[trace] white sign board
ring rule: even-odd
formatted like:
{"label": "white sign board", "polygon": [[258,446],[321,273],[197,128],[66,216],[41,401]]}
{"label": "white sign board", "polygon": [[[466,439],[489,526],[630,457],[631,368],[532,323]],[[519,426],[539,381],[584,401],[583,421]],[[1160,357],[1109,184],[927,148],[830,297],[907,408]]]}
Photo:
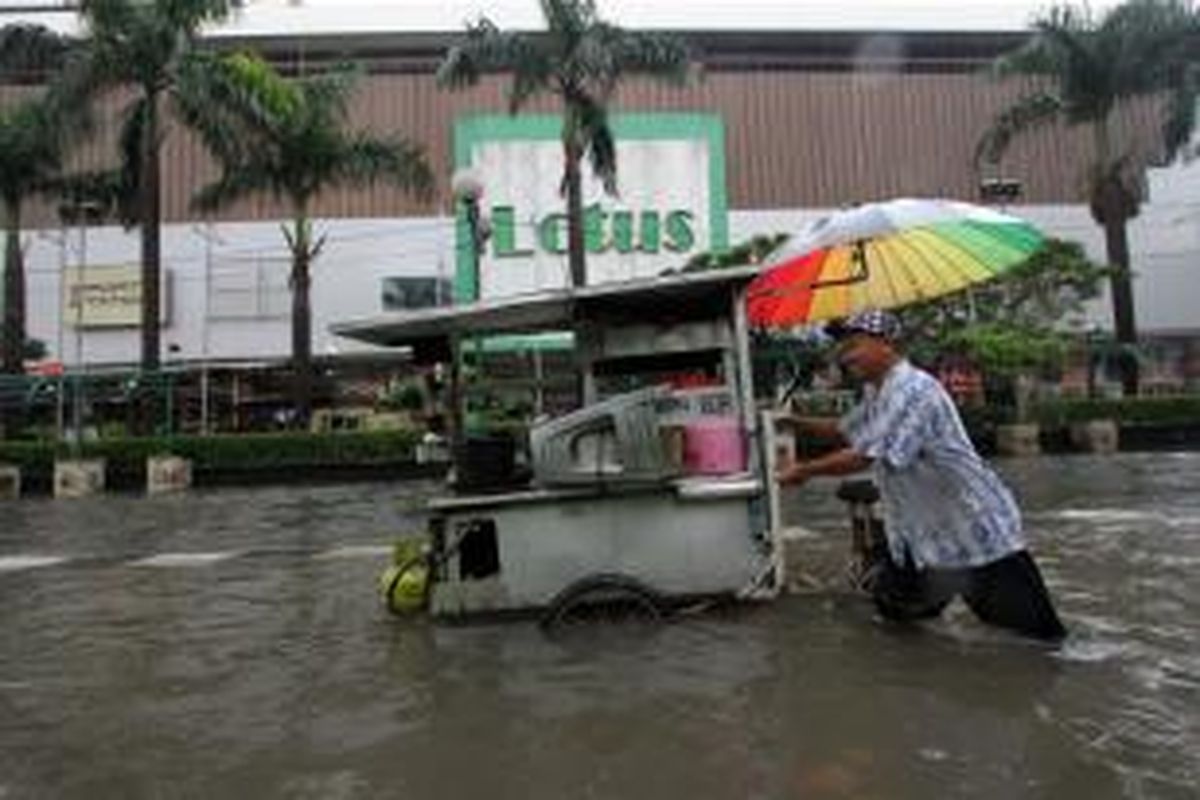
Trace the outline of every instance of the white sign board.
{"label": "white sign board", "polygon": [[[725,188],[723,127],[718,117],[702,114],[616,114],[609,120],[616,138],[618,175],[616,196],[607,194],[585,158],[583,195],[587,280],[589,284],[656,276],[669,269],[678,269],[697,253],[727,247],[727,208]],[[552,116],[473,116],[458,121],[455,132],[456,163],[473,169],[483,185],[481,209],[490,222],[491,236],[478,263],[478,283],[464,210],[459,211],[457,298],[506,296],[569,286],[569,279],[560,117]]]}
{"label": "white sign board", "polygon": [[[69,268],[64,274],[62,304],[62,319],[69,327],[88,328],[118,328],[139,327],[141,322],[142,283],[141,269],[137,266],[90,266]],[[160,322],[167,322],[168,291],[160,291]],[[162,273],[164,290],[168,284],[166,269]]]}

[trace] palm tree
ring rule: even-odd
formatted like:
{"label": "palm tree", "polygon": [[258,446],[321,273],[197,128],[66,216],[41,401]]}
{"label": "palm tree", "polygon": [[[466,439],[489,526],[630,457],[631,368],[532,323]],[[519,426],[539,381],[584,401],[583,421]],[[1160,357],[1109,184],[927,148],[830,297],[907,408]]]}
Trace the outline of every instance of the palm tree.
{"label": "palm tree", "polygon": [[626,75],[643,75],[681,85],[687,81],[691,60],[687,47],[679,38],[666,34],[628,31],[598,19],[593,0],[540,0],[548,31],[535,35],[503,31],[485,17],[468,27],[466,39],[448,51],[437,73],[440,83],[454,89],[475,85],[485,72],[511,72],[513,76],[509,97],[509,112],[515,114],[533,97],[544,92],[559,97],[564,113],[562,136],[564,171],[562,190],[567,197],[568,253],[572,286],[579,287],[586,283],[582,205],[581,160],[588,154],[594,172],[610,194],[615,194],[617,165],[613,135],[608,123],[608,106],[615,90]]}
{"label": "palm tree", "polygon": [[[67,143],[67,133],[73,126],[59,97],[53,92],[43,92],[20,100],[6,108],[0,109],[0,207],[6,239],[4,262],[4,305],[2,371],[8,374],[22,374],[26,343],[26,290],[23,251],[20,244],[23,205],[35,195],[52,192],[58,187]],[[67,44],[48,30],[37,26],[6,26],[0,33],[0,65],[8,73],[34,73],[53,68],[60,63]]]}
{"label": "palm tree", "polygon": [[61,168],[63,147],[53,112],[42,98],[31,98],[0,111],[0,198],[6,242],[5,250],[3,372],[10,374],[23,374],[23,353],[25,341],[25,279],[22,248],[20,243],[23,206],[33,195],[49,191]]}
{"label": "palm tree", "polygon": [[222,175],[197,193],[193,203],[202,210],[216,210],[252,194],[265,193],[288,204],[292,221],[283,230],[292,259],[290,286],[292,294],[292,355],[299,422],[307,423],[311,408],[311,267],[324,245],[325,237],[315,235],[310,214],[321,191],[344,186],[361,187],[384,181],[419,194],[428,193],[434,181],[422,147],[404,138],[347,130],[348,106],[359,73],[347,67],[311,76],[285,80],[266,63],[250,56],[234,55],[197,65],[185,78],[187,100],[181,105],[186,123],[195,128],[222,168]]}
{"label": "palm tree", "polygon": [[[1146,164],[1132,152],[1116,152],[1113,141],[1115,119],[1133,100],[1166,95],[1161,145],[1171,157],[1187,144],[1195,123],[1196,102],[1200,92],[1200,68],[1195,64],[1190,42],[1197,30],[1195,16],[1185,0],[1128,0],[1096,21],[1085,7],[1060,6],[1035,21],[1036,34],[1021,47],[998,60],[994,68],[1001,77],[1022,76],[1035,78],[1034,87],[997,115],[977,146],[976,160],[997,163],[1015,135],[1057,120],[1090,128],[1093,142],[1092,160],[1088,172],[1088,197],[1092,216],[1105,232],[1107,258],[1114,269],[1110,282],[1117,340],[1132,350],[1137,340],[1126,223],[1137,215],[1143,198],[1142,174]],[[1127,393],[1137,393],[1137,359],[1129,357],[1122,377]]]}
{"label": "palm tree", "polygon": [[160,156],[169,101],[179,102],[179,76],[199,59],[196,45],[200,28],[207,23],[223,19],[237,3],[230,0],[88,0],[80,6],[86,37],[67,66],[66,82],[76,97],[93,96],[121,87],[132,91],[132,98],[126,108],[121,140],[123,188],[133,193],[133,215],[140,229],[142,274],[141,363],[144,371],[157,371],[160,361],[161,200]]}

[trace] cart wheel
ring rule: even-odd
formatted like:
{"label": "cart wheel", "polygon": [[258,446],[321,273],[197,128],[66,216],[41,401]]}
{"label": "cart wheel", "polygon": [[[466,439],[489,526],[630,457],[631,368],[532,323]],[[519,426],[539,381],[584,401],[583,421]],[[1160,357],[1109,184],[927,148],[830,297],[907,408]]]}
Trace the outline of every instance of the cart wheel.
{"label": "cart wheel", "polygon": [[632,578],[617,574],[601,574],[585,577],[568,586],[556,596],[540,619],[540,625],[546,630],[558,630],[588,623],[622,623],[626,622],[657,623],[663,619],[665,611],[663,599],[651,588]]}

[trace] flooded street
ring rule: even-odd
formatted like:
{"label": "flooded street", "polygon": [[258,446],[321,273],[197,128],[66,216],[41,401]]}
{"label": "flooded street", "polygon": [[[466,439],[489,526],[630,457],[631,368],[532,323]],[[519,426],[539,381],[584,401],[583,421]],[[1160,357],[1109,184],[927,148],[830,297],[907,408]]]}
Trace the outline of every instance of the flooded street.
{"label": "flooded street", "polygon": [[[944,621],[907,634],[883,626],[830,575],[828,589],[733,613],[695,616],[652,631],[615,629],[551,640],[527,623],[449,628],[396,620],[380,606],[375,585],[394,535],[421,525],[414,511],[428,484],[204,491],[173,498],[108,497],[74,502],[33,499],[0,508],[0,798],[664,798],[1194,798],[1200,774],[1200,453],[1011,460],[1001,465],[1021,497],[1033,546],[1072,637],[1062,648],[1046,648],[982,629],[958,602]],[[788,497],[793,520],[829,532],[811,546],[835,557],[847,546],[831,484],[816,483]]]}

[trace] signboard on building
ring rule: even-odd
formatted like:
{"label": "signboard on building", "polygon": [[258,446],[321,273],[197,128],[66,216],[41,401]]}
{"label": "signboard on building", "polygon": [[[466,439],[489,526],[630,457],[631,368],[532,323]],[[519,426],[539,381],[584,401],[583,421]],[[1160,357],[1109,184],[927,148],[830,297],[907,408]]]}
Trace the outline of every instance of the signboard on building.
{"label": "signboard on building", "polygon": [[[105,266],[70,267],[64,274],[62,304],[63,321],[68,327],[91,328],[121,328],[140,327],[141,321],[142,279],[140,266]],[[169,284],[167,270],[164,269],[160,308],[162,322],[166,323],[169,294],[165,289]]]}
{"label": "signboard on building", "polygon": [[[693,254],[728,246],[723,124],[714,114],[614,114],[609,121],[617,140],[618,194],[609,196],[584,159],[583,203],[588,284],[655,276],[683,265]],[[504,296],[569,286],[565,200],[562,193],[563,161],[560,117],[551,115],[486,116],[461,118],[455,126],[455,166],[473,168],[483,184],[482,211],[489,219],[492,234],[478,265],[478,286],[465,212],[458,213],[456,297],[460,300]]]}

